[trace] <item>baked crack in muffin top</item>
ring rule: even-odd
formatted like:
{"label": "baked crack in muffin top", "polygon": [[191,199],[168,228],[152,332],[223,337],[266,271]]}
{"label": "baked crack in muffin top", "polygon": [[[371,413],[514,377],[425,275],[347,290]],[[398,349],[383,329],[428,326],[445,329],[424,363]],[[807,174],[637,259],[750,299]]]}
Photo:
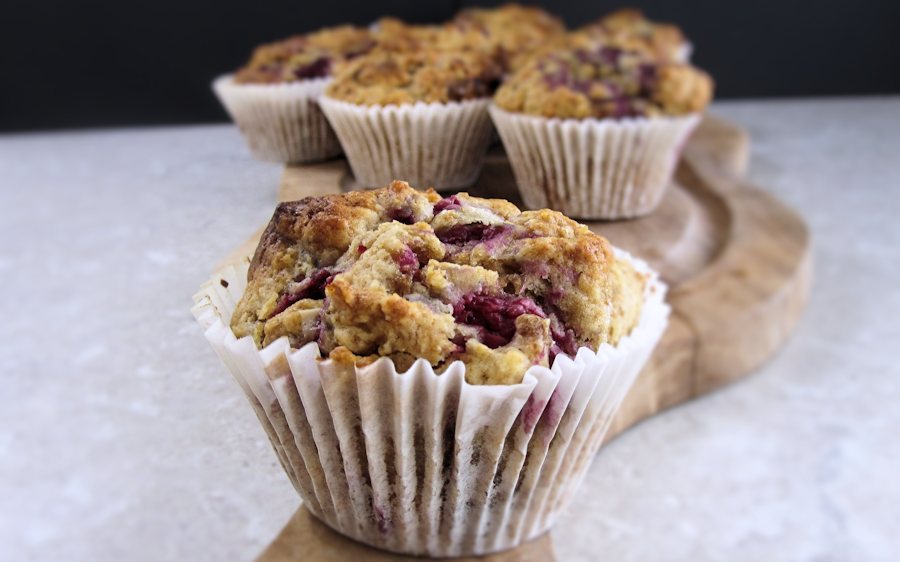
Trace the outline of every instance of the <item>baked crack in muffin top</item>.
{"label": "baked crack in muffin top", "polygon": [[582,225],[552,210],[522,211],[507,201],[476,198],[463,193],[443,198],[433,190],[418,191],[397,180],[389,188],[310,198],[279,204],[249,266],[248,285],[232,317],[231,328],[237,337],[251,336],[260,348],[286,336],[294,348],[316,341],[322,354],[336,361],[364,366],[382,357],[390,358],[400,372],[408,369],[417,358],[424,358],[440,373],[456,359],[464,363],[469,384],[516,384],[531,365],[550,366],[559,352],[573,356],[582,345],[595,350],[603,343],[615,344],[632,330],[640,315],[645,279],[627,262],[616,259],[608,242]]}
{"label": "baked crack in muffin top", "polygon": [[234,74],[235,83],[282,83],[330,76],[338,64],[368,52],[376,45],[368,29],[344,25],[325,29],[305,35],[299,35],[286,39],[257,47],[248,63]]}
{"label": "baked crack in muffin top", "polygon": [[499,84],[502,70],[489,54],[476,51],[444,51],[426,50],[411,52],[394,52],[378,50],[349,62],[342,67],[326,90],[326,95],[332,98],[360,105],[385,105],[417,103],[445,103],[491,97]]}
{"label": "baked crack in muffin top", "polygon": [[496,93],[495,102],[499,107],[508,111],[548,117],[569,118],[608,118],[674,116],[702,111],[711,102],[713,83],[706,73],[689,65],[662,61],[637,51],[630,51],[597,42],[588,47],[558,49],[537,56],[505,81]]}

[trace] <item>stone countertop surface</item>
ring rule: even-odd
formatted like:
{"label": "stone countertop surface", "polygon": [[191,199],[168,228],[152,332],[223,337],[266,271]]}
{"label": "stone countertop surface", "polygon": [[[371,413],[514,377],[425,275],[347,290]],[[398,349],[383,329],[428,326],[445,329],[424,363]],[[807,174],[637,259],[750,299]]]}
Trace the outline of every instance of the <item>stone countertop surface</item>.
{"label": "stone countertop surface", "polygon": [[[191,297],[216,262],[270,217],[281,168],[251,160],[235,127],[222,125],[0,136],[0,378],[0,558],[11,560],[249,560],[259,553],[297,508],[298,500],[241,392],[209,347],[190,313]],[[800,211],[811,226],[814,242],[814,275],[809,306],[789,344],[755,376],[640,424],[603,449],[591,467],[582,492],[552,535],[559,560],[773,560],[810,561],[895,560],[900,558],[900,171],[900,97],[718,103],[712,111],[746,127],[753,141],[748,178]]]}

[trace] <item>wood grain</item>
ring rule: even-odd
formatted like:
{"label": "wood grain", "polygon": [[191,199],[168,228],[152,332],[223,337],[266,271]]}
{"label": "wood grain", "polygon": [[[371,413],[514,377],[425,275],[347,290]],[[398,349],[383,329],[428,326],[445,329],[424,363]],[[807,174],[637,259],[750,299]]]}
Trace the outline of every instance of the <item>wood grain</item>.
{"label": "wood grain", "polygon": [[[258,562],[277,562],[298,561],[331,562],[363,561],[368,562],[388,562],[398,560],[428,560],[424,558],[400,555],[376,549],[349,539],[337,533],[319,521],[301,506],[276,538],[258,558]],[[468,557],[452,559],[458,562],[490,561],[495,562],[552,562],[556,559],[552,544],[551,534],[547,533],[532,541],[512,550],[484,557]]]}
{"label": "wood grain", "polygon": [[608,440],[642,420],[671,407],[707,393],[750,374],[770,358],[786,342],[806,303],[811,273],[809,229],[799,215],[762,190],[745,183],[740,177],[746,167],[749,141],[745,133],[719,119],[707,118],[688,146],[675,180],[689,191],[708,224],[704,227],[705,239],[698,239],[696,250],[706,255],[706,264],[671,285],[668,299],[674,310],[667,332],[620,408],[607,436]]}
{"label": "wood grain", "polygon": [[[589,223],[590,227],[617,245],[648,261],[671,286],[668,299],[673,309],[669,328],[620,408],[606,439],[610,439],[642,420],[750,374],[773,355],[788,338],[806,302],[811,272],[809,231],[800,216],[773,197],[741,180],[747,165],[750,141],[744,131],[725,121],[708,115],[688,143],[673,183],[659,209],[650,216],[627,221]],[[301,508],[259,559],[267,562],[353,560],[380,561],[401,558],[352,542],[326,528]],[[308,166],[286,168],[279,191],[279,201],[332,193],[356,187],[345,162],[341,160]],[[503,197],[519,203],[512,172],[501,149],[489,154],[483,173],[470,192],[486,197]],[[493,562],[554,560],[550,535],[513,550],[481,558]],[[259,236],[258,232],[221,262],[227,263],[251,254]]]}

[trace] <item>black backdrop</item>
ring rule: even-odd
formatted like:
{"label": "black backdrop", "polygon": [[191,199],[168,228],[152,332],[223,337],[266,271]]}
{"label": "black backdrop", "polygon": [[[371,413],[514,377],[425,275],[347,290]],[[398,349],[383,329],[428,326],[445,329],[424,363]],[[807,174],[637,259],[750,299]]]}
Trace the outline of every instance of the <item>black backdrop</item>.
{"label": "black backdrop", "polygon": [[[4,5],[0,25],[0,131],[147,124],[213,122],[227,119],[208,88],[213,76],[241,65],[255,44],[322,26],[346,22],[366,24],[382,15],[394,15],[415,23],[445,19],[462,6],[492,3],[467,0],[322,0],[291,2],[284,0],[247,1],[221,0],[90,1],[54,0],[33,1],[13,0]],[[716,77],[718,98],[899,93],[900,81],[900,2],[889,0],[838,1],[834,0],[679,1],[647,0],[637,3],[651,18],[678,22],[696,45],[694,61]],[[617,2],[563,0],[540,3],[564,17],[567,23],[576,26],[622,5]]]}

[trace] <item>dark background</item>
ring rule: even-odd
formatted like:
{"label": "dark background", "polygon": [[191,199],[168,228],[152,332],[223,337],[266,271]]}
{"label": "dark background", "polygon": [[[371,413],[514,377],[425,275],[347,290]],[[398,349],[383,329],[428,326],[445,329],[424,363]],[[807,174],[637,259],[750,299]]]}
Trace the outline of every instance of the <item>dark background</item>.
{"label": "dark background", "polygon": [[[492,2],[389,0],[322,0],[311,2],[276,0],[254,2],[169,0],[139,1],[12,0],[4,6],[0,30],[0,131],[224,121],[228,119],[208,87],[213,77],[242,65],[255,44],[342,22],[366,24],[383,15],[394,15],[415,23],[447,19],[461,6],[488,5]],[[717,81],[717,98],[808,96],[899,93],[900,87],[900,2],[871,0],[852,2],[831,0],[685,1],[646,0],[634,3],[654,19],[676,21],[695,43],[694,63],[710,72]],[[566,0],[540,3],[562,16],[570,26],[579,25],[623,5],[617,2]]]}

